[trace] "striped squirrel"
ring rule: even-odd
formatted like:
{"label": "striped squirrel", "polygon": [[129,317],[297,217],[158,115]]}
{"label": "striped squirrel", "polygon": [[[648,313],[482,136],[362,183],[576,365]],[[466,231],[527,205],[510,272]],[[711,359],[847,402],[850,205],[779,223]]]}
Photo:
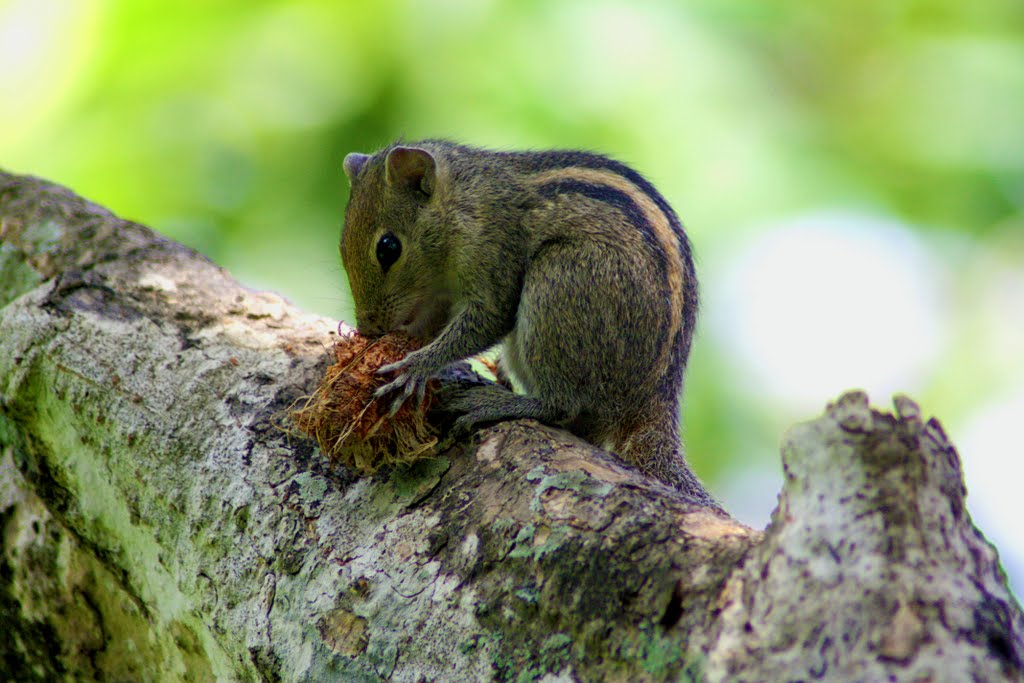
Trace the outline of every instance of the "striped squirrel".
{"label": "striped squirrel", "polygon": [[678,408],[697,310],[697,285],[689,241],[678,218],[663,196],[635,170],[603,156],[577,151],[495,152],[439,140],[390,145],[374,154],[347,154],[343,166],[352,186],[339,248],[355,301],[358,330],[370,336],[398,330],[430,343],[380,372],[399,374],[377,394],[397,393],[393,411],[414,394],[421,397],[427,380],[451,363],[478,354],[504,340],[501,363],[526,393],[519,396],[498,385],[472,386],[446,401],[446,408],[460,414],[455,428],[467,429],[478,423],[527,417],[563,427],[595,445],[612,450],[647,475],[658,478],[705,505],[717,505],[684,460],[678,428]]}

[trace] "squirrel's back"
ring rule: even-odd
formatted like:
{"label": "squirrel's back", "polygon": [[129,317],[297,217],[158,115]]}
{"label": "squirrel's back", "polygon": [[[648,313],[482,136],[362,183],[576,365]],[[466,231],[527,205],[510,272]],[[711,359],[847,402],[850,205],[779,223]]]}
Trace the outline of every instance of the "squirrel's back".
{"label": "squirrel's back", "polygon": [[534,206],[538,201],[549,200],[561,195],[573,195],[605,204],[621,213],[630,227],[640,235],[656,259],[661,259],[671,291],[670,309],[679,316],[668,323],[673,335],[669,345],[677,350],[679,373],[683,370],[689,354],[699,306],[698,287],[691,244],[680,219],[669,203],[651,182],[634,169],[605,155],[579,150],[500,151],[474,147],[440,139],[430,139],[411,144],[433,150],[450,163],[451,183],[462,189],[460,195],[478,200],[482,196],[490,196],[494,209],[513,201],[518,208]]}

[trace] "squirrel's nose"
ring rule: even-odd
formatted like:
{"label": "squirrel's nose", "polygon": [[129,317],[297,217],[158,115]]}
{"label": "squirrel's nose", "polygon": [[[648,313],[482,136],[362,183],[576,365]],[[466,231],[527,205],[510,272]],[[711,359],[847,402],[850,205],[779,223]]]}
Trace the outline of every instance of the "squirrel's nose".
{"label": "squirrel's nose", "polygon": [[359,324],[361,325],[357,325],[357,330],[360,335],[366,337],[375,337],[384,335],[384,330],[379,326],[372,326]]}
{"label": "squirrel's nose", "polygon": [[357,330],[360,335],[367,337],[374,337],[383,335],[386,331],[380,321],[376,316],[361,316],[357,315]]}

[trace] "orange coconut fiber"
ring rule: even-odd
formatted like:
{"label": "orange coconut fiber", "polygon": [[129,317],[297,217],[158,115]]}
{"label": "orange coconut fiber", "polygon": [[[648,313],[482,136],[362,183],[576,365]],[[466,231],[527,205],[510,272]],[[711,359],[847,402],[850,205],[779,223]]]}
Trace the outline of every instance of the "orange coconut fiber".
{"label": "orange coconut fiber", "polygon": [[341,338],[332,349],[335,361],[328,369],[318,389],[301,408],[291,413],[292,420],[299,430],[316,439],[323,453],[334,463],[340,463],[361,474],[372,474],[383,466],[411,462],[435,455],[439,431],[426,420],[425,413],[432,403],[436,380],[429,382],[424,405],[418,406],[414,396],[407,400],[392,418],[387,415],[398,392],[376,399],[372,396],[377,389],[393,379],[395,375],[377,375],[379,367],[399,360],[417,348],[417,344],[403,335],[391,334],[373,339],[353,334]]}

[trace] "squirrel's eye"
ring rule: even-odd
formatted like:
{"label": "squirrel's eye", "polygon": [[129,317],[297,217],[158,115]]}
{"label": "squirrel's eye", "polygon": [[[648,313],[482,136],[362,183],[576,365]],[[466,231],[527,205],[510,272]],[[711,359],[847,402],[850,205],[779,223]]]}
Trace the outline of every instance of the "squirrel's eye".
{"label": "squirrel's eye", "polygon": [[391,233],[386,233],[380,237],[376,247],[376,257],[383,271],[386,272],[393,263],[399,258],[402,249],[401,244],[397,237]]}

